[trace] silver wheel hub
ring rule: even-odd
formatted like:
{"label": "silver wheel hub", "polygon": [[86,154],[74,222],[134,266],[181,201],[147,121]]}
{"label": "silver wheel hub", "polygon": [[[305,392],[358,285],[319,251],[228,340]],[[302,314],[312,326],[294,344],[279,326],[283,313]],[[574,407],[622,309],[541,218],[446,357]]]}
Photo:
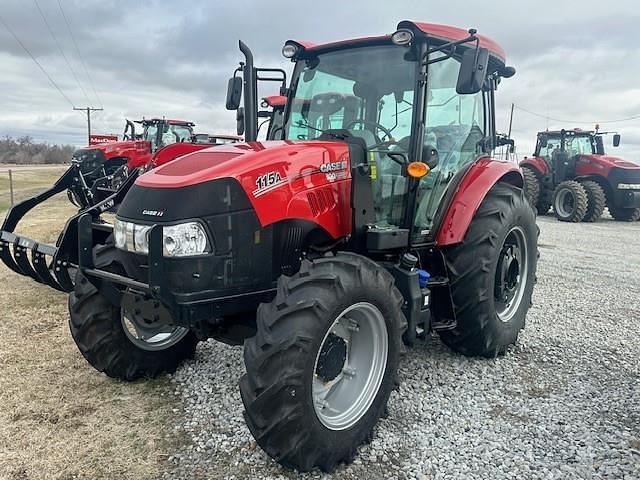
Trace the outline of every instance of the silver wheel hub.
{"label": "silver wheel hub", "polygon": [[189,330],[184,327],[148,322],[139,315],[132,314],[121,308],[121,323],[126,336],[132,343],[143,350],[152,351],[158,351],[167,349],[176,344],[185,337]]}
{"label": "silver wheel hub", "polygon": [[563,189],[558,192],[554,207],[558,213],[562,217],[566,217],[570,216],[574,208],[575,203],[573,193],[567,189]]}
{"label": "silver wheel hub", "polygon": [[526,235],[521,227],[516,226],[509,231],[505,239],[499,254],[495,276],[494,297],[497,316],[502,322],[509,322],[513,317],[521,305],[528,280],[527,276],[529,259],[527,246]]}
{"label": "silver wheel hub", "polygon": [[384,377],[388,354],[388,335],[385,321],[379,309],[370,303],[362,302],[350,306],[339,315],[328,330],[322,342],[315,361],[312,389],[312,398],[316,415],[322,424],[332,430],[342,430],[350,428],[366,414],[378,393]]}

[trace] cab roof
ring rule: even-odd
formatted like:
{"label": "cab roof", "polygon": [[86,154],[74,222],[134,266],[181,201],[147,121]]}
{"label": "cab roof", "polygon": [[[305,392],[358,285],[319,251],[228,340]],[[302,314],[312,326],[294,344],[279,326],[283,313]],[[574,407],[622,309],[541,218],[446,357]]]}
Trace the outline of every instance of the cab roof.
{"label": "cab roof", "polygon": [[573,129],[555,130],[549,130],[538,132],[538,136],[560,136],[564,130],[564,134],[575,135],[582,135],[587,136],[596,134],[597,132],[593,130],[585,130],[578,128]]}
{"label": "cab roof", "polygon": [[141,120],[135,120],[135,122],[140,124],[147,123],[160,123],[165,122],[171,125],[176,125],[195,126],[195,123],[189,121],[176,119],[156,118],[144,118]]}
{"label": "cab roof", "polygon": [[[469,36],[469,31],[458,27],[431,23],[404,20],[398,23],[397,29],[404,28],[410,29],[415,34],[421,34],[447,42],[461,40]],[[390,40],[391,34],[387,35],[371,36],[329,42],[320,44],[304,41],[290,40],[286,43],[293,43],[302,46],[306,52],[316,52],[336,49],[344,47],[378,41]],[[487,49],[494,58],[503,64],[506,62],[506,54],[504,50],[498,43],[487,37],[482,35],[476,34],[479,40],[479,45]]]}

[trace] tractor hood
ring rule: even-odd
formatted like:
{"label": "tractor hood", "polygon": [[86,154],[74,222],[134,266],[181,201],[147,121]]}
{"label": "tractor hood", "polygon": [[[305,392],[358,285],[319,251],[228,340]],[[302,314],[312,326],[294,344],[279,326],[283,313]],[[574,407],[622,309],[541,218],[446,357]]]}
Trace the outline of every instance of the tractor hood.
{"label": "tractor hood", "polygon": [[343,171],[342,179],[347,177],[349,154],[348,145],[340,142],[314,141],[269,141],[263,142],[239,143],[208,148],[181,157],[143,175],[136,181],[136,185],[153,188],[179,188],[223,178],[235,178],[250,196],[258,197],[278,188],[290,186],[298,180],[307,177],[311,178],[314,173],[323,173],[324,182],[339,179],[338,171]]}
{"label": "tractor hood", "polygon": [[[322,226],[334,239],[349,232],[351,224],[350,193],[351,180],[350,171],[350,144],[334,141],[268,141],[216,146],[182,156],[139,177],[123,202],[118,213],[129,218],[143,218],[148,221],[175,221],[180,218],[194,218],[215,214],[223,210],[229,212],[252,207],[262,226],[288,219],[307,220]],[[170,212],[177,209],[176,203],[181,203],[180,214]]]}
{"label": "tractor hood", "polygon": [[595,166],[599,165],[605,167],[614,167],[623,168],[640,169],[640,165],[627,161],[617,157],[607,155],[589,154],[584,154],[579,156],[581,162],[591,164]]}
{"label": "tractor hood", "polygon": [[151,151],[151,146],[150,142],[142,140],[138,140],[134,141],[128,141],[108,142],[96,144],[81,148],[79,151],[94,150],[98,150],[104,153],[106,157],[111,157],[113,152],[115,152],[132,149],[145,150]]}

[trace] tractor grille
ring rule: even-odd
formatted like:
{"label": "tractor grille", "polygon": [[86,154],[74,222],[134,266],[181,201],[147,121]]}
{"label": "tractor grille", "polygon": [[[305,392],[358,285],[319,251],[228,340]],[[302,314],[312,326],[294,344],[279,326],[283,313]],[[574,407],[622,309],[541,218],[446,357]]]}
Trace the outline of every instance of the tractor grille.
{"label": "tractor grille", "polygon": [[307,194],[308,201],[313,216],[317,216],[333,208],[336,204],[333,192],[327,188],[320,188]]}
{"label": "tractor grille", "polygon": [[619,183],[640,184],[640,168],[622,168],[616,167],[610,170],[608,179],[611,183],[613,188],[615,189]]}

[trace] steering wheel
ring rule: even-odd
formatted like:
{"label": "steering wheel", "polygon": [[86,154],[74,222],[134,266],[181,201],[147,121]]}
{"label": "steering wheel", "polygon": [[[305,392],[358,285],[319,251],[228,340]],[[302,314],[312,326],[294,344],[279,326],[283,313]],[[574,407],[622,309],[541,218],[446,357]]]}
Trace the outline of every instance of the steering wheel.
{"label": "steering wheel", "polygon": [[[355,125],[361,124],[364,125],[369,125],[373,126],[377,129],[382,131],[386,135],[387,141],[380,141],[375,146],[381,145],[385,143],[390,143],[393,136],[389,129],[376,122],[362,119],[356,119],[344,127],[348,130]],[[381,139],[378,138],[376,132],[374,134],[379,141]]]}

